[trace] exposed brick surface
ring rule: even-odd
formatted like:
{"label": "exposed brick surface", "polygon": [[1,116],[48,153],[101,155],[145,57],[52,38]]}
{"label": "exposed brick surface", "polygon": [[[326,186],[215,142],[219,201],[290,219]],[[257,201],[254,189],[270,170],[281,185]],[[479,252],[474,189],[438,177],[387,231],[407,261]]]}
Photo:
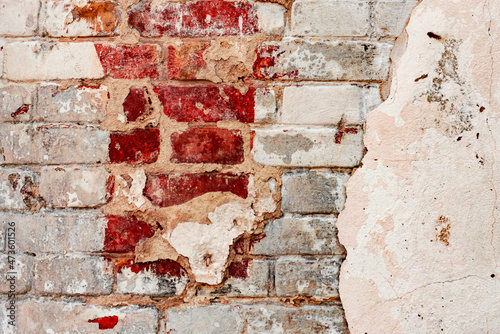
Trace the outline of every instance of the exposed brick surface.
{"label": "exposed brick surface", "polygon": [[246,94],[240,93],[237,89],[230,87],[202,86],[188,87],[182,87],[168,86],[166,87],[156,87],[155,91],[158,95],[163,106],[163,110],[166,115],[175,120],[181,122],[199,121],[210,122],[215,122],[223,120],[237,120],[241,122],[248,123],[253,122],[255,110],[255,88],[250,88]]}
{"label": "exposed brick surface", "polygon": [[103,68],[105,74],[109,75],[113,78],[120,79],[158,78],[158,72],[157,67],[159,63],[159,49],[157,45],[139,45],[135,46],[102,44],[95,44],[95,48]]}
{"label": "exposed brick surface", "polygon": [[109,154],[110,161],[114,163],[120,163],[124,162],[129,163],[152,163],[156,161],[160,152],[160,134],[158,129],[136,129],[129,133],[112,133],[110,137]]}
{"label": "exposed brick surface", "polygon": [[[35,86],[18,85],[12,84],[10,85],[2,85],[0,89],[0,122],[24,121],[28,121],[32,112],[35,99]],[[0,56],[0,61],[2,60]],[[1,49],[1,42],[0,47]]]}
{"label": "exposed brick surface", "polygon": [[134,122],[143,117],[147,116],[151,109],[151,99],[149,96],[145,96],[146,92],[144,88],[130,88],[129,92],[123,103],[123,110],[126,117],[129,122]]}
{"label": "exposed brick surface", "polygon": [[212,174],[170,174],[148,175],[147,182],[145,188],[144,193],[153,204],[163,207],[182,204],[194,198],[210,192],[231,192],[242,198],[246,198],[248,194],[248,176],[223,173],[214,173]]}
{"label": "exposed brick surface", "polygon": [[[0,254],[0,277],[2,277],[2,281],[0,281],[0,294],[7,294],[11,293],[19,294],[23,294],[29,291],[32,285],[33,261],[33,257],[31,256],[18,254],[9,256],[8,254]],[[11,233],[15,232],[15,228],[9,232]]]}
{"label": "exposed brick surface", "polygon": [[7,36],[31,36],[35,35],[37,27],[37,19],[40,2],[39,0],[28,0],[24,1],[10,0],[3,0],[0,6],[0,35]]}
{"label": "exposed brick surface", "polygon": [[125,217],[108,215],[106,217],[107,223],[105,231],[104,245],[103,250],[107,252],[133,252],[137,243],[144,239],[152,237],[154,235],[154,231],[152,227],[143,221],[139,221],[136,217],[132,216]]}
{"label": "exposed brick surface", "polygon": [[246,35],[255,33],[258,29],[257,17],[252,3],[244,1],[238,2],[215,0],[209,1],[197,1],[181,3],[175,2],[168,2],[163,6],[156,6],[150,1],[143,1],[132,7],[129,13],[129,25],[138,30],[142,36],[149,37],[158,37],[162,36],[183,37],[217,36],[234,35]]}
{"label": "exposed brick surface", "polygon": [[2,168],[0,171],[0,208],[6,210],[19,210],[35,208],[39,208],[45,205],[44,199],[40,197],[38,187],[40,180],[40,175],[30,170],[14,168]]}
{"label": "exposed brick surface", "polygon": [[190,129],[172,134],[171,139],[171,143],[173,151],[171,161],[177,163],[205,163],[228,164],[237,164],[242,163],[244,159],[243,140],[240,131],[215,128],[192,128]]}
{"label": "exposed brick surface", "polygon": [[173,46],[168,46],[167,52],[168,56],[167,74],[169,79],[186,80],[192,80],[196,79],[196,75],[199,70],[205,67],[206,64],[202,53],[210,46],[210,42],[186,42],[179,45]]}
{"label": "exposed brick surface", "polygon": [[42,28],[47,35],[55,37],[84,36],[112,36],[118,33],[118,28],[121,18],[121,13],[117,2],[111,1],[88,1],[86,0],[77,2],[72,0],[46,0],[42,2],[41,18]]}
{"label": "exposed brick surface", "polygon": [[398,37],[402,32],[409,18],[411,12],[419,0],[408,0],[406,1],[378,1],[375,5],[375,27],[378,34],[382,36],[389,36]]}
{"label": "exposed brick surface", "polygon": [[95,295],[108,294],[111,292],[113,277],[112,263],[101,257],[88,256],[84,255],[68,255],[64,256],[56,255],[46,255],[42,256],[37,256],[35,262],[34,289],[36,293],[43,294],[86,295]]}

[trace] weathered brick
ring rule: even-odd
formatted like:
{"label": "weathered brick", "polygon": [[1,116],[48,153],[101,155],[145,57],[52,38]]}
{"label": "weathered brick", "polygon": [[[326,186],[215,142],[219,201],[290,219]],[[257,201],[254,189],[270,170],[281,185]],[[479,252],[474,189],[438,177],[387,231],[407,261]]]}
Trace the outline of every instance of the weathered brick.
{"label": "weathered brick", "polygon": [[143,1],[133,6],[129,11],[129,25],[138,30],[142,36],[149,37],[159,37],[163,36],[184,37],[218,36],[235,35],[245,35],[257,33],[258,27],[256,12],[251,2],[238,2],[215,0],[210,1],[199,1],[179,3],[173,2],[168,2],[161,6],[152,4],[152,1]]}
{"label": "weathered brick", "polygon": [[38,88],[38,96],[35,111],[32,117],[33,120],[47,122],[100,122],[104,120],[106,116],[106,107],[108,99],[108,91],[106,86],[73,86],[64,89],[55,84],[46,84]]}
{"label": "weathered brick", "polygon": [[158,129],[151,129],[136,129],[128,133],[111,133],[110,137],[111,141],[109,145],[109,152],[110,162],[115,163],[144,163],[148,164],[156,161],[160,153],[160,133]]}
{"label": "weathered brick", "polygon": [[35,96],[35,87],[31,85],[10,85],[0,86],[0,122],[24,121],[28,121],[33,111]]}
{"label": "weathered brick", "polygon": [[255,123],[272,123],[276,121],[277,113],[277,108],[276,95],[274,91],[270,89],[257,88],[255,91]]}
{"label": "weathered brick", "polygon": [[[31,289],[33,265],[33,257],[20,254],[16,250],[15,254],[10,255],[6,254],[0,254],[0,294],[22,294],[27,292]],[[15,240],[19,240],[18,235]]]}
{"label": "weathered brick", "polygon": [[182,80],[194,80],[198,71],[206,66],[203,53],[211,44],[208,42],[186,42],[175,46],[172,45],[167,48],[168,57],[167,74],[169,79]]}
{"label": "weathered brick", "polygon": [[258,31],[264,33],[272,35],[282,35],[285,30],[285,18],[286,8],[278,4],[274,3],[265,3],[257,2],[255,4],[257,12],[258,22]]}
{"label": "weathered brick", "polygon": [[173,296],[181,294],[189,281],[186,271],[176,262],[169,260],[160,261],[149,263],[137,263],[132,260],[123,260],[127,263],[120,263],[117,275],[117,291],[120,293],[126,293],[146,295],[152,295]]}
{"label": "weathered brick", "polygon": [[104,245],[103,250],[107,252],[134,252],[136,244],[139,242],[154,235],[154,231],[150,225],[142,221],[140,221],[134,216],[128,216],[126,217],[106,215],[107,224],[105,231]]}
{"label": "weathered brick", "polygon": [[113,329],[104,332],[110,332],[124,334],[147,334],[156,333],[158,329],[158,311],[154,308],[133,306],[121,307],[105,307],[75,302],[61,302],[38,300],[23,300],[17,302],[18,309],[16,316],[16,331],[9,331],[13,328],[7,324],[6,308],[3,303],[0,312],[0,324],[4,330],[9,330],[4,334],[17,333],[68,333],[91,334],[98,333],[105,329]]}
{"label": "weathered brick", "polygon": [[40,2],[39,0],[25,0],[21,1],[17,0],[3,0],[0,4],[0,35],[9,36],[32,36],[36,34],[38,13]]}
{"label": "weathered brick", "polygon": [[148,175],[146,184],[144,194],[154,205],[165,207],[182,204],[194,198],[210,192],[230,192],[242,198],[248,197],[248,184],[249,182],[248,175],[241,175],[221,173],[204,173],[202,174],[168,174]]}
{"label": "weathered brick", "polygon": [[171,143],[173,151],[170,161],[177,163],[205,163],[228,164],[238,164],[244,161],[243,139],[239,130],[231,130],[216,128],[191,128],[184,131],[171,134]]}
{"label": "weathered brick", "polygon": [[57,42],[44,42],[30,41],[28,42],[15,42],[9,43],[5,46],[4,75],[7,79],[25,81],[23,80],[30,80],[78,79],[82,78],[95,79],[104,77],[104,72],[97,54],[95,44],[88,42],[75,43]]}
{"label": "weathered brick", "polygon": [[380,1],[376,2],[374,8],[375,18],[374,22],[376,31],[380,36],[387,36],[398,37],[402,32],[410,16],[411,12],[418,2],[418,0],[408,0],[406,1]]}
{"label": "weathered brick", "polygon": [[151,98],[149,97],[147,88],[146,87],[142,88],[130,88],[128,94],[123,103],[123,110],[128,122],[134,122],[142,119],[150,115],[153,110]]}
{"label": "weathered brick", "polygon": [[254,96],[255,94],[255,88],[250,88],[246,94],[242,94],[237,89],[230,87],[202,86],[185,87],[168,86],[164,87],[154,87],[163,106],[163,110],[166,115],[175,120],[181,122],[199,121],[210,122],[215,122],[223,120],[236,120],[246,123],[254,122],[255,104]]}
{"label": "weathered brick", "polygon": [[364,42],[352,41],[332,41],[310,42],[301,39],[291,38],[286,38],[279,42],[266,42],[257,48],[257,58],[254,64],[254,77],[260,78],[311,80],[343,80],[366,81],[384,81],[388,75],[389,57],[392,45],[385,43]]}
{"label": "weathered brick", "polygon": [[158,45],[136,45],[132,46],[124,45],[116,45],[94,44],[105,74],[117,79],[136,79],[145,78],[158,79],[158,71],[157,67],[160,60]]}
{"label": "weathered brick", "polygon": [[343,309],[339,306],[313,306],[305,305],[298,308],[292,308],[279,305],[273,305],[265,304],[263,305],[255,305],[248,307],[246,319],[247,326],[246,333],[251,334],[269,334],[280,333],[295,334],[299,333],[316,334],[345,334],[349,333],[344,317]]}
{"label": "weathered brick", "polygon": [[102,130],[98,127],[89,125],[84,126],[48,124],[49,125],[37,124],[9,124],[5,123],[0,125],[0,133],[3,135],[0,139],[0,146],[2,150],[2,158],[0,164],[14,164],[35,163],[48,164],[93,163],[106,162],[108,158],[108,150],[109,136],[107,132]]}
{"label": "weathered brick", "polygon": [[283,94],[283,103],[280,120],[281,123],[290,124],[336,124],[342,121],[349,125],[357,124],[361,124],[363,120],[364,108],[361,89],[355,86],[349,85],[343,85],[339,86],[293,86],[285,88]]}
{"label": "weathered brick", "polygon": [[337,128],[303,127],[294,126],[296,127],[279,127],[255,129],[255,136],[253,140],[253,147],[252,151],[255,161],[261,164],[276,166],[331,167],[352,167],[358,165],[363,153],[363,146],[361,129],[355,128]]}
{"label": "weathered brick", "polygon": [[255,259],[256,260],[247,259],[246,260],[236,261],[231,264],[228,269],[228,278],[221,287],[209,290],[201,286],[198,292],[199,295],[212,295],[217,296],[221,295],[229,297],[267,297],[270,293],[270,269],[271,261]]}
{"label": "weathered brick", "polygon": [[162,320],[162,325],[163,333],[190,334],[194,333],[215,334],[229,333],[234,334],[238,334],[243,333],[244,323],[244,314],[240,305],[213,305],[211,306],[204,306],[181,308],[171,308],[166,311],[166,319]]}
{"label": "weathered brick", "polygon": [[76,2],[73,0],[44,0],[42,6],[40,23],[44,33],[50,36],[55,37],[92,36],[112,36],[118,34],[118,28],[121,18],[121,14],[118,4],[113,1],[93,1],[85,0]]}
{"label": "weathered brick", "polygon": [[253,245],[253,254],[258,255],[266,255],[270,256],[279,255],[321,255],[344,254],[345,250],[338,240],[337,235],[336,218],[332,216],[294,216],[286,215],[280,219],[268,221],[264,229],[265,237]]}
{"label": "weathered brick", "polygon": [[275,283],[277,296],[338,297],[338,276],[343,257],[337,257],[317,259],[309,259],[288,257],[284,257],[277,260],[275,264]]}
{"label": "weathered brick", "polygon": [[293,2],[291,21],[291,31],[294,36],[319,36],[323,37],[332,36],[363,36],[367,35],[370,28],[370,5],[368,0],[355,1],[349,0],[297,0]]}
{"label": "weathered brick", "polygon": [[48,207],[73,207],[77,208],[90,207],[95,207],[106,203],[107,199],[107,193],[106,182],[108,177],[108,173],[104,167],[82,167],[60,168],[47,167],[42,169],[40,181],[40,194],[45,200]]}
{"label": "weathered brick", "polygon": [[13,221],[16,225],[16,245],[21,252],[24,252],[37,254],[41,253],[86,252],[95,252],[102,251],[104,238],[104,230],[106,226],[106,221],[103,215],[95,211],[86,211],[80,210],[76,212],[72,211],[48,211],[26,215],[19,213],[8,213],[4,212],[0,213],[0,221]]}
{"label": "weathered brick", "polygon": [[2,78],[4,74],[4,59],[5,47],[6,43],[4,39],[0,38],[0,78]]}
{"label": "weathered brick", "polygon": [[340,172],[330,172],[329,170],[303,171],[300,170],[296,171],[288,171],[283,174],[282,197],[282,211],[287,212],[306,214],[309,213],[338,213],[343,209],[345,200],[345,184],[350,176],[346,173]]}
{"label": "weathered brick", "polygon": [[55,294],[78,295],[92,295],[109,294],[112,288],[113,274],[113,267],[111,262],[101,257],[71,254],[63,256],[57,255],[37,255],[35,263],[35,271],[33,290],[38,294]]}
{"label": "weathered brick", "polygon": [[0,171],[0,209],[13,210],[19,210],[35,208],[39,208],[45,205],[44,199],[40,197],[38,191],[38,186],[40,177],[38,173],[24,169],[12,168],[2,168]]}

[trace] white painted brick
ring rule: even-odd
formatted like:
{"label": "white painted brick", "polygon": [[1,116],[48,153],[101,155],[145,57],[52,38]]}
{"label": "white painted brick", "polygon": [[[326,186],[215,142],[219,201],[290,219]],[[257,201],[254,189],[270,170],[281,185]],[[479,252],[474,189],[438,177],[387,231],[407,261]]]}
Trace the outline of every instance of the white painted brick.
{"label": "white painted brick", "polygon": [[389,66],[389,55],[393,46],[388,43],[365,42],[355,41],[320,41],[314,42],[296,38],[285,38],[281,41],[266,42],[257,49],[258,56],[262,59],[272,59],[255,66],[256,76],[260,78],[273,78],[299,80],[342,80],[365,81],[383,81],[387,78]]}
{"label": "white painted brick", "polygon": [[[17,302],[18,309],[16,313],[16,327],[17,331],[7,324],[8,321],[5,304],[0,303],[0,327],[5,331],[1,333],[8,334],[15,333],[19,334],[52,333],[68,333],[89,334],[104,333],[137,334],[148,334],[157,333],[158,327],[158,311],[154,308],[133,306],[121,307],[106,307],[98,306],[76,302],[60,302],[40,300],[23,300]],[[99,329],[99,323],[90,321],[97,319],[117,316],[117,322],[113,329],[105,330]]]}
{"label": "white painted brick", "polygon": [[325,306],[301,305],[301,307],[288,307],[280,305],[274,305],[266,304],[260,305],[256,304],[245,308],[247,312],[246,320],[247,326],[245,334],[273,334],[277,333],[284,334],[348,334],[349,332],[346,324],[342,307],[338,306]]}
{"label": "white painted brick", "polygon": [[132,267],[124,266],[119,269],[117,275],[117,292],[127,294],[153,295],[170,296],[180,295],[184,290],[189,280],[185,271],[181,270],[180,277],[171,274],[170,272],[166,273],[162,273],[154,269],[156,268],[160,268],[162,262],[158,262],[156,263],[152,263],[148,266],[140,269],[141,264],[136,264],[138,269],[132,270]]}
{"label": "white painted brick", "polygon": [[0,35],[9,36],[34,36],[37,28],[39,4],[39,0],[2,0],[0,3]]}
{"label": "white painted brick", "polygon": [[15,222],[17,234],[16,236],[18,249],[22,252],[35,253],[33,254],[48,253],[85,252],[97,252],[103,250],[104,239],[107,222],[106,218],[98,211],[84,210],[76,211],[64,211],[44,212],[28,214],[0,212],[0,221],[8,221]]}
{"label": "white painted brick", "polygon": [[0,122],[24,121],[28,121],[33,110],[36,89],[34,85],[3,84],[5,85],[0,85]]}
{"label": "white painted brick", "polygon": [[410,16],[411,12],[418,2],[418,0],[408,0],[406,1],[379,1],[375,3],[374,11],[375,13],[375,28],[377,33],[381,36],[387,36],[398,37],[402,32]]}
{"label": "white painted brick", "polygon": [[272,123],[276,121],[277,107],[276,102],[276,98],[274,90],[270,89],[257,88],[255,91],[255,123]]}
{"label": "white painted brick", "polygon": [[298,216],[286,215],[280,219],[268,221],[264,229],[265,237],[253,245],[253,254],[258,255],[315,255],[344,254],[345,250],[339,242],[337,237],[336,218],[333,216]]}
{"label": "white painted brick", "polygon": [[0,164],[12,164],[35,163],[49,164],[90,163],[106,162],[108,158],[109,132],[100,129],[98,126],[57,125],[27,124],[15,124],[5,123],[0,125],[0,147],[2,150],[2,158]]}
{"label": "white painted brick", "polygon": [[39,174],[29,170],[14,168],[0,168],[0,209],[13,210],[23,210],[28,209],[31,204],[29,199],[33,196],[30,194],[32,186],[38,186],[39,182]]}
{"label": "white painted brick", "polygon": [[[13,285],[15,294],[22,294],[27,292],[31,289],[33,266],[33,257],[21,254],[16,251],[12,254],[0,254],[0,294],[6,294],[11,293],[11,284]],[[15,240],[19,240],[18,235]],[[10,278],[16,278],[13,280]]]}
{"label": "white painted brick", "polygon": [[340,86],[297,86],[285,87],[283,95],[283,105],[281,114],[280,123],[289,124],[338,124],[342,118],[347,125],[362,124],[363,103],[360,88],[350,85],[342,85]]}
{"label": "white painted brick", "polygon": [[6,43],[5,40],[0,38],[0,78],[2,78],[4,73],[4,59],[5,47]]}
{"label": "white painted brick", "polygon": [[[81,0],[77,1],[71,0],[44,0],[41,12],[41,23],[43,30],[47,35],[55,37],[92,36],[112,36],[118,33],[118,28],[121,14],[117,3],[112,1],[100,2],[106,4],[105,11],[102,11],[103,7],[91,8],[92,1]],[[80,11],[83,17],[80,17]],[[86,20],[85,16],[89,17]]]}
{"label": "white painted brick", "polygon": [[46,201],[48,207],[95,207],[106,203],[107,194],[106,185],[108,174],[104,167],[57,168],[47,167],[42,169],[40,181],[40,194]]}
{"label": "white painted brick", "polygon": [[101,257],[80,255],[69,255],[63,256],[55,255],[38,255],[35,260],[34,281],[33,287],[36,294],[56,294],[79,295],[94,295],[107,294],[111,293],[113,277],[113,267],[112,262]]}
{"label": "white painted brick", "polygon": [[287,127],[282,126],[273,128],[259,129],[255,129],[255,135],[252,152],[256,162],[261,164],[274,166],[321,167],[352,167],[358,165],[363,153],[363,146],[361,129],[356,130],[357,133],[344,133],[340,142],[336,144],[336,139],[338,130],[334,128],[306,127]]}
{"label": "white painted brick", "polygon": [[108,91],[106,86],[87,87],[83,86],[72,86],[63,90],[59,85],[53,84],[47,84],[41,86],[38,91],[37,105],[33,117],[35,121],[62,122],[99,122],[104,120],[106,115],[106,106],[108,99]]}
{"label": "white painted brick", "polygon": [[363,36],[367,35],[370,27],[370,8],[369,1],[351,0],[339,0],[335,1],[329,0],[296,0],[293,4],[291,22],[292,20],[291,29],[292,35],[299,36]]}
{"label": "white painted brick", "polygon": [[275,276],[276,292],[277,296],[297,296],[338,297],[338,276],[343,257],[336,257],[317,259],[309,259],[289,257],[284,257],[276,260],[275,271]]}
{"label": "white painted brick", "polygon": [[41,80],[64,79],[75,79],[84,78],[95,79],[104,77],[104,72],[95,48],[93,43],[86,42],[78,43],[68,43],[64,42],[60,43],[38,42],[18,42],[8,43],[5,49],[5,54],[4,67],[5,71],[4,76],[11,80]]}
{"label": "white painted brick", "polygon": [[259,31],[265,33],[275,35],[281,35],[284,33],[285,21],[285,17],[286,9],[282,6],[278,4],[270,3],[262,3],[258,2],[254,4],[257,8],[257,12]]}
{"label": "white painted brick", "polygon": [[199,333],[208,334],[220,334],[224,333],[239,334],[243,332],[244,322],[242,307],[238,305],[214,305],[212,306],[204,306],[177,308],[171,308],[166,311],[166,319],[162,321],[162,329],[164,329],[164,333],[189,334]]}

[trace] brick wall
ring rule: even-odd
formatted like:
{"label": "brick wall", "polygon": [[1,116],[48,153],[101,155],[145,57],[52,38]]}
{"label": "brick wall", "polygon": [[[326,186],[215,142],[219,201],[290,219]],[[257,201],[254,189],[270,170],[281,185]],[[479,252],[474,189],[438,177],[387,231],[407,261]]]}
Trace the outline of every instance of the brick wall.
{"label": "brick wall", "polygon": [[[388,76],[390,50],[417,1],[309,0],[256,2],[211,0],[180,2],[168,1],[7,0],[0,2],[0,207],[1,239],[0,323],[4,333],[80,332],[93,333],[108,329],[121,333],[347,333],[338,291],[338,273],[345,251],[337,240],[335,222],[345,202],[344,185],[363,155],[363,124],[366,113],[381,102],[379,86]],[[9,227],[15,222],[16,326],[10,326],[9,276]]]}

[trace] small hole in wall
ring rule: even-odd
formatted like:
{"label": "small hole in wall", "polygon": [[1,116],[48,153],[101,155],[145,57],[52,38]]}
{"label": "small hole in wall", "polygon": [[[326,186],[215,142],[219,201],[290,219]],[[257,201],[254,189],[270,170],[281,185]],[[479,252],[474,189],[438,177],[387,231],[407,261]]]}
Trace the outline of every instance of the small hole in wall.
{"label": "small hole in wall", "polygon": [[494,278],[495,276],[495,274],[491,274],[491,278]]}
{"label": "small hole in wall", "polygon": [[207,267],[212,263],[212,255],[210,254],[206,254],[203,258]]}

